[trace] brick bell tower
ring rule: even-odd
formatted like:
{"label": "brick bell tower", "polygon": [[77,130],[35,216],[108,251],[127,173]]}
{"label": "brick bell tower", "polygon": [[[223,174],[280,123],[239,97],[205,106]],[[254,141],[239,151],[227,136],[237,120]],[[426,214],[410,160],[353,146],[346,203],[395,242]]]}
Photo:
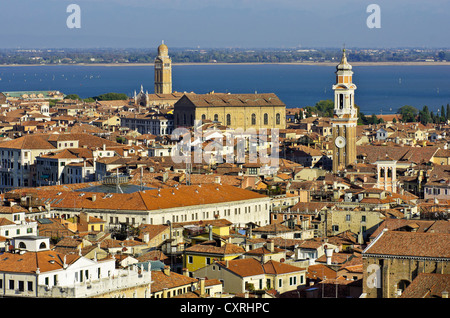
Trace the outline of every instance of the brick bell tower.
{"label": "brick bell tower", "polygon": [[332,119],[333,157],[333,161],[332,165],[333,173],[337,173],[345,169],[347,166],[356,162],[356,129],[358,117],[357,116],[357,110],[354,105],[354,92],[357,86],[352,83],[352,74],[353,76],[352,66],[348,64],[346,54],[344,49],[341,61],[336,68],[336,84],[332,87],[335,93],[334,100],[334,114]]}
{"label": "brick bell tower", "polygon": [[163,42],[158,48],[158,55],[155,60],[155,73],[154,90],[155,94],[172,94],[172,63],[170,58],[168,54],[168,48]]}

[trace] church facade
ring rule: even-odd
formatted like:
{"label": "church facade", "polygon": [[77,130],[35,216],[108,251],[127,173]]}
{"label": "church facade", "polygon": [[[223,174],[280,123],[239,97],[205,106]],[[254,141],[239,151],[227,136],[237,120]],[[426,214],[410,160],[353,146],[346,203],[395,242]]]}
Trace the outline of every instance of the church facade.
{"label": "church facade", "polygon": [[274,93],[260,94],[240,94],[218,93],[213,92],[206,94],[198,94],[186,93],[174,106],[174,121],[175,127],[189,127],[200,121],[210,121],[217,122],[232,129],[243,129],[244,131],[250,129],[271,129],[276,128],[281,129],[285,129],[286,125],[286,106]]}

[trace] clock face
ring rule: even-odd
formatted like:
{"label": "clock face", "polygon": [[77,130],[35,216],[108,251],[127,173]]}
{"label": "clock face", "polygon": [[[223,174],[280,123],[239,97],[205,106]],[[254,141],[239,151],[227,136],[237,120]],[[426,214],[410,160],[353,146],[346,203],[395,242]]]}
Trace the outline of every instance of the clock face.
{"label": "clock face", "polygon": [[346,141],[345,137],[341,136],[339,136],[335,139],[335,143],[336,147],[341,148],[342,148],[346,145]]}

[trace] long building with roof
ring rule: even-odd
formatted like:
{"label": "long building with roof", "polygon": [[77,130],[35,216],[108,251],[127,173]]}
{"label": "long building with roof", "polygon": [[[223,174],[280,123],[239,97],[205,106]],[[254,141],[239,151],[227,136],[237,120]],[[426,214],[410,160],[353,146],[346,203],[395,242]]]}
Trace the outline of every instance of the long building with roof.
{"label": "long building with roof", "polygon": [[239,226],[244,226],[248,223],[252,222],[261,226],[269,224],[270,197],[256,193],[252,191],[238,188],[233,186],[217,184],[204,184],[200,185],[184,186],[138,191],[130,193],[113,193],[91,192],[79,190],[73,191],[59,187],[52,189],[48,187],[44,189],[35,188],[21,189],[14,190],[4,195],[6,203],[10,205],[14,202],[27,202],[26,198],[35,205],[42,205],[56,217],[69,218],[78,214],[82,211],[91,216],[97,217],[106,221],[106,227],[116,227],[124,223],[136,226],[142,224],[167,224],[167,222],[182,222],[206,220],[212,220],[220,218],[224,218]]}
{"label": "long building with roof", "polygon": [[285,118],[286,106],[274,93],[254,94],[238,94],[216,93],[213,92],[208,94],[195,94],[187,93],[174,104],[174,122],[175,128],[193,126],[196,121],[201,121],[210,120],[215,122],[219,122],[231,129],[243,129],[243,130],[264,128],[269,129],[275,128],[282,129],[286,129],[286,122]]}

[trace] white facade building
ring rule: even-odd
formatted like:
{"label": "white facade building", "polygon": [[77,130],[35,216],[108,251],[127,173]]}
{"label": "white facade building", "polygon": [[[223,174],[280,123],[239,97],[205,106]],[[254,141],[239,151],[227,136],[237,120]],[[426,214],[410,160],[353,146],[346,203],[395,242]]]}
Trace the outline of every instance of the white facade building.
{"label": "white facade building", "polygon": [[151,271],[140,271],[136,268],[124,270],[115,269],[115,259],[109,258],[102,260],[90,259],[74,254],[66,255],[49,250],[49,238],[34,236],[36,237],[17,238],[13,241],[17,253],[7,253],[0,255],[0,297],[30,297],[63,298],[79,298],[100,297],[105,294],[115,295],[114,293],[143,286],[146,295],[150,298]]}

